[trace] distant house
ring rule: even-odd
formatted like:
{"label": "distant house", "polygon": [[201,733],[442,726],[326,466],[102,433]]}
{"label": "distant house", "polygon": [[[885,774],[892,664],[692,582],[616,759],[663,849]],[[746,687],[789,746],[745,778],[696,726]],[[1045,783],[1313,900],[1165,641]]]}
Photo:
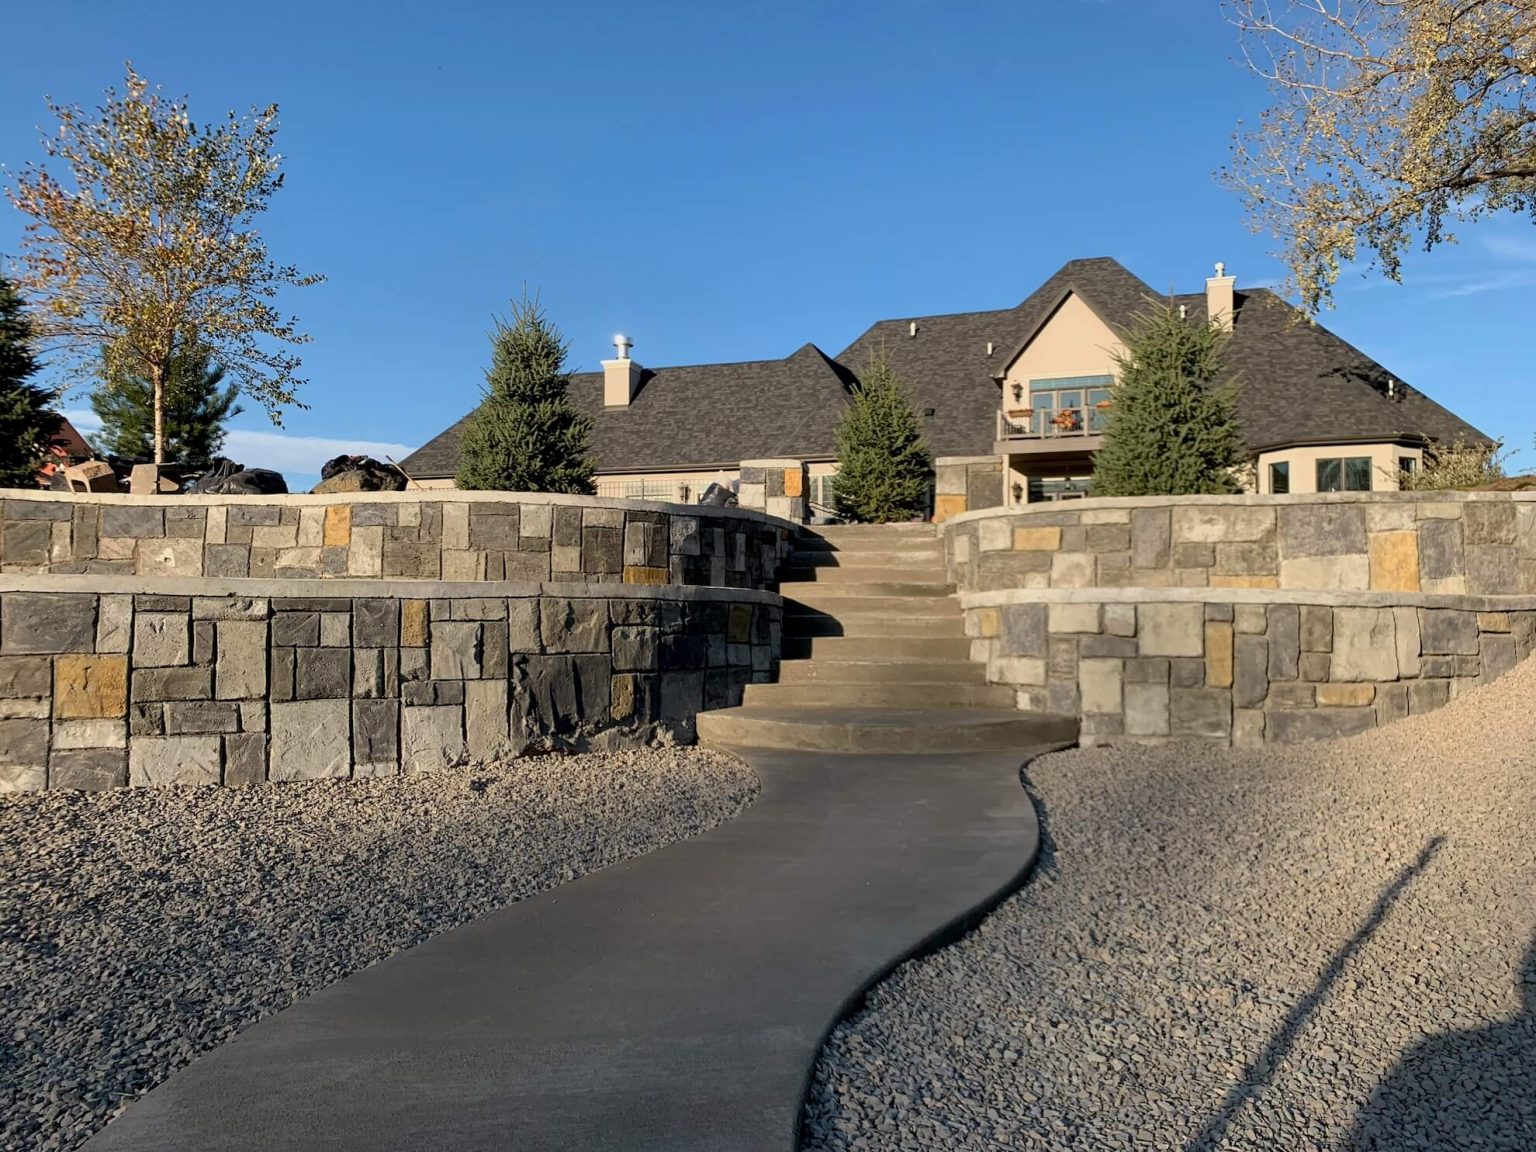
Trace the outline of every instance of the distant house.
{"label": "distant house", "polygon": [[[639,366],[625,341],[601,371],[572,376],[572,402],[592,416],[600,493],[690,500],[711,480],[736,477],[742,460],[785,456],[809,461],[813,499],[827,502],[826,480],[835,473],[835,429],[859,370],[881,349],[912,386],[930,447],[937,457],[992,457],[1001,461],[987,505],[1083,497],[1108,414],[1122,330],[1157,293],[1111,258],[1071,260],[1015,308],[880,320],[834,357],[808,343],[785,359],[651,369]],[[1425,446],[1457,439],[1486,444],[1487,437],[1324,327],[1313,323],[1267,289],[1240,290],[1220,265],[1203,292],[1173,298],[1193,322],[1213,318],[1233,331],[1227,362],[1240,379],[1238,412],[1253,467],[1246,483],[1256,492],[1271,493],[1395,488],[1398,469],[1419,467]],[[428,486],[450,486],[458,464],[461,420],[404,460],[404,470]]]}
{"label": "distant house", "polygon": [[69,465],[79,463],[94,456],[92,449],[67,418],[60,416],[60,425],[49,444],[48,453],[38,470],[38,482],[40,487],[48,487],[56,474]]}

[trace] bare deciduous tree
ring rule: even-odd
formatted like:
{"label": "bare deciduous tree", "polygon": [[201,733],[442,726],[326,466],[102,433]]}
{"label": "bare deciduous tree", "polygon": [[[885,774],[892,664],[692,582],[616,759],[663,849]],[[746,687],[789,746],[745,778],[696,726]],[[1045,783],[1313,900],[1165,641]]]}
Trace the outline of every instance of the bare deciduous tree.
{"label": "bare deciduous tree", "polygon": [[1427,249],[1452,238],[1447,225],[1505,211],[1536,213],[1536,0],[1223,0],[1228,18],[1239,28],[1245,59],[1272,89],[1273,102],[1257,125],[1240,130],[1226,180],[1244,196],[1254,227],[1279,236],[1294,285],[1309,311],[1329,302],[1342,267],[1361,259],[1397,280],[1405,248],[1420,240]]}
{"label": "bare deciduous tree", "polygon": [[278,124],[275,104],[203,129],[190,120],[186,101],[165,99],[128,65],[125,94],[110,90],[94,118],[76,106],[48,103],[59,129],[42,140],[48,158],[64,171],[65,183],[44,163],[29,164],[6,190],[14,205],[28,217],[18,279],[33,301],[36,333],[55,357],[84,376],[100,369],[106,384],[125,373],[141,375],[153,384],[155,461],[165,456],[164,391],[177,349],[196,344],[207,349],[244,393],[261,403],[279,424],[282,405],[297,404],[299,357],[289,348],[309,340],[275,305],[280,288],[315,284],[323,278],[272,263],[253,222],[282,184],[281,157],[273,151]]}

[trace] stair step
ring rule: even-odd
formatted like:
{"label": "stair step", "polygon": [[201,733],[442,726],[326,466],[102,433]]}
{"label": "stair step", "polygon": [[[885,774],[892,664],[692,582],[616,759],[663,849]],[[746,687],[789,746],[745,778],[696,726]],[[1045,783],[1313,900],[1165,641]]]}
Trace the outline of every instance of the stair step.
{"label": "stair step", "polygon": [[933,660],[916,661],[868,660],[834,660],[818,658],[802,660],[783,660],[780,665],[778,682],[782,684],[888,684],[892,683],[947,684],[984,684],[986,668],[983,664],[962,660],[941,661]]}
{"label": "stair step", "polygon": [[904,567],[908,565],[942,569],[945,564],[942,549],[935,544],[907,550],[878,549],[846,551],[836,551],[829,549],[809,549],[797,546],[786,562],[789,566],[802,567],[864,568],[871,567]]}
{"label": "stair step", "polygon": [[934,585],[948,588],[948,577],[941,565],[914,565],[894,567],[834,566],[800,566],[792,562],[779,570],[778,577],[780,583],[801,583],[872,584],[876,583]]}
{"label": "stair step", "polygon": [[787,610],[783,623],[783,634],[786,640],[813,638],[842,638],[918,640],[923,639],[964,639],[964,627],[958,613],[946,614],[910,615],[894,618],[888,614],[866,612],[835,615],[819,612],[792,613]]}
{"label": "stair step", "polygon": [[832,636],[798,637],[786,635],[783,642],[783,657],[785,661],[808,659],[825,659],[837,661],[878,660],[899,661],[903,660],[926,661],[969,660],[970,640],[960,635],[931,637],[892,637],[886,631],[869,637],[850,636]]}
{"label": "stair step", "polygon": [[938,707],[1007,709],[1015,705],[1016,694],[1013,688],[1002,685],[900,682],[875,684],[781,683],[746,685],[743,697],[743,704],[810,708],[833,707]]}
{"label": "stair step", "polygon": [[886,612],[898,617],[909,614],[944,614],[961,616],[960,608],[945,585],[871,584],[802,582],[780,586],[780,594],[784,599],[786,612],[796,611],[794,605],[825,612]]}
{"label": "stair step", "polygon": [[801,709],[749,706],[700,713],[696,719],[699,740],[716,745],[833,752],[905,753],[1007,750],[1027,756],[1070,745],[1078,738],[1075,718],[1004,710],[944,709],[851,709],[835,708]]}

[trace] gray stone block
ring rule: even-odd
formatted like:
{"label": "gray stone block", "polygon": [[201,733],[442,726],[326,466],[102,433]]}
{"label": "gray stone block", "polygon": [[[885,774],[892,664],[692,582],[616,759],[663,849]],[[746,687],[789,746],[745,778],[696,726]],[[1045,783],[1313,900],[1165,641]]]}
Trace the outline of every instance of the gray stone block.
{"label": "gray stone block", "polygon": [[999,643],[1001,655],[1043,657],[1047,655],[1047,607],[1044,603],[1007,605],[999,609],[1000,620]]}
{"label": "gray stone block", "polygon": [[510,652],[525,653],[537,653],[542,651],[539,628],[540,616],[540,601],[533,598],[515,598],[507,601],[508,647]]}
{"label": "gray stone block", "polygon": [[703,671],[678,671],[665,673],[661,676],[660,699],[660,720],[692,720],[703,707],[703,695],[704,675]]}
{"label": "gray stone block", "polygon": [[1303,652],[1331,652],[1333,643],[1333,610],[1325,606],[1305,605],[1300,607],[1300,644]]}
{"label": "gray stone block", "polygon": [[1466,588],[1468,593],[1478,595],[1518,594],[1521,590],[1519,561],[1515,547],[1507,545],[1474,545],[1469,543],[1466,548]]}
{"label": "gray stone block", "polygon": [[166,535],[163,508],[128,505],[104,505],[101,510],[99,536],[117,538],[157,538]]}
{"label": "gray stone block", "polygon": [[621,528],[584,527],[582,537],[582,572],[588,574],[623,572],[623,534]]}
{"label": "gray stone block", "polygon": [[1054,679],[1048,681],[1046,688],[1046,702],[1048,711],[1054,715],[1077,716],[1080,712],[1080,699],[1078,682],[1075,678],[1066,680]]}
{"label": "gray stone block", "polygon": [[1206,662],[1200,658],[1179,657],[1169,659],[1169,682],[1175,688],[1198,688],[1204,685]]}
{"label": "gray stone block", "polygon": [[1475,654],[1479,652],[1478,631],[1475,612],[1450,609],[1423,609],[1420,613],[1420,637],[1421,651],[1426,655],[1442,655]]}
{"label": "gray stone block", "polygon": [[1333,641],[1330,669],[1330,681],[1348,683],[1394,681],[1398,676],[1397,651],[1395,620],[1391,609],[1339,607],[1334,610]]}
{"label": "gray stone block", "polygon": [[1171,524],[1170,511],[1165,508],[1134,509],[1131,516],[1132,556],[1132,566],[1139,569],[1159,569],[1168,567],[1171,553]]}
{"label": "gray stone block", "polygon": [[1418,521],[1418,544],[1421,581],[1443,580],[1465,575],[1462,520],[1433,518]]}
{"label": "gray stone block", "polygon": [[1232,727],[1232,696],[1228,690],[1209,688],[1172,688],[1170,692],[1170,731],[1175,736],[1185,735],[1225,739],[1230,739]]}
{"label": "gray stone block", "polygon": [[460,706],[407,707],[402,710],[402,769],[408,772],[433,771],[461,764],[468,758],[463,725],[464,709]]}
{"label": "gray stone block", "polygon": [[599,652],[608,650],[608,607],[606,601],[597,599],[571,599],[549,598],[541,601],[540,608],[541,616],[540,629],[544,647],[549,653]]}
{"label": "gray stone block", "polygon": [[701,543],[699,518],[694,516],[672,515],[670,519],[669,532],[670,537],[669,549],[672,554],[684,556],[695,556],[700,554]]}
{"label": "gray stone block", "polygon": [[1083,635],[1078,642],[1079,655],[1084,658],[1133,658],[1138,656],[1138,646],[1136,640],[1129,637],[1106,635]]}
{"label": "gray stone block", "polygon": [[666,525],[655,520],[641,520],[631,513],[625,527],[623,556],[625,565],[664,567],[667,563],[669,539]]}
{"label": "gray stone block", "polygon": [[1167,683],[1125,682],[1124,687],[1124,732],[1130,736],[1160,736],[1170,734],[1170,691]]}
{"label": "gray stone block", "polygon": [[129,753],[129,784],[136,786],[175,785],[215,785],[221,782],[221,741],[218,735],[187,735],[183,736],[138,736],[130,738]]}
{"label": "gray stone block", "polygon": [[285,611],[280,609],[273,616],[271,622],[271,643],[273,647],[318,647],[320,640],[320,614],[314,611]]}
{"label": "gray stone block", "polygon": [[1302,710],[1277,709],[1267,712],[1266,739],[1270,744],[1291,744],[1319,740],[1338,739],[1367,731],[1376,726],[1376,713],[1373,707],[1317,708]]}
{"label": "gray stone block", "polygon": [[430,666],[432,680],[452,680],[477,679],[482,676],[484,650],[482,624],[468,621],[433,622],[430,639]]}
{"label": "gray stone block", "polygon": [[212,697],[212,668],[187,667],[183,668],[136,668],[131,671],[130,699],[136,702],[184,700],[206,700]]}
{"label": "gray stone block", "polygon": [[399,675],[402,683],[428,680],[430,673],[427,648],[401,648],[399,652]]}
{"label": "gray stone block", "polygon": [[353,705],[354,759],[356,764],[399,764],[399,740],[400,702],[389,699],[355,701]]}
{"label": "gray stone block", "polygon": [[14,521],[5,523],[0,534],[0,561],[9,566],[27,565],[42,568],[49,564],[52,539],[52,524],[47,521]]}
{"label": "gray stone block", "polygon": [[350,650],[337,648],[301,648],[295,650],[294,699],[303,701],[339,699],[351,697],[350,677],[352,660]]}
{"label": "gray stone block", "polygon": [[1490,681],[1510,670],[1518,662],[1518,658],[1514,636],[1509,634],[1485,633],[1480,636],[1480,648],[1481,662],[1480,675],[1484,681]]}
{"label": "gray stone block", "polygon": [[320,614],[320,645],[326,647],[348,647],[351,643],[351,620],[349,612],[326,612]]}
{"label": "gray stone block", "polygon": [[164,704],[158,701],[146,703],[134,703],[130,705],[128,718],[130,735],[164,735]]}
{"label": "gray stone block", "polygon": [[97,599],[95,595],[67,593],[18,593],[6,593],[0,604],[0,654],[87,653],[94,651],[96,637]]}
{"label": "gray stone block", "polygon": [[1368,550],[1364,503],[1307,504],[1278,507],[1278,526],[1280,554],[1288,559],[1321,556],[1348,555],[1365,555]]}
{"label": "gray stone block", "polygon": [[1105,604],[1103,608],[1103,627],[1105,632],[1111,635],[1128,637],[1136,635],[1136,619],[1135,606],[1131,604]]}
{"label": "gray stone block", "polygon": [[1253,708],[1262,705],[1269,691],[1268,666],[1268,643],[1266,637],[1247,634],[1237,634],[1234,639],[1233,696],[1234,706],[1238,708]]}
{"label": "gray stone block", "polygon": [[132,639],[133,599],[130,595],[102,595],[99,600],[95,651],[99,653],[125,653],[130,651]]}
{"label": "gray stone block", "polygon": [[139,612],[134,620],[133,665],[140,668],[185,666],[190,663],[189,617],[180,613]]}
{"label": "gray stone block", "polygon": [[353,602],[352,617],[353,643],[361,647],[376,648],[397,647],[399,642],[399,601],[394,599],[358,599]]}
{"label": "gray stone block", "polygon": [[1173,547],[1173,567],[1178,568],[1211,568],[1215,562],[1215,548],[1213,544],[1204,542],[1178,542]]}
{"label": "gray stone block", "polygon": [[579,547],[582,543],[582,508],[574,506],[556,506],[553,510],[553,545],[557,547]]}
{"label": "gray stone block", "polygon": [[1404,718],[1409,714],[1408,685],[1404,683],[1380,684],[1376,689],[1374,704],[1378,726]]}
{"label": "gray stone block", "polygon": [[239,705],[232,701],[177,701],[166,703],[164,711],[164,731],[167,736],[240,732],[241,726]]}
{"label": "gray stone block", "polygon": [[49,699],[52,692],[52,661],[46,656],[9,656],[0,658],[0,699],[15,699],[26,698]]}
{"label": "gray stone block", "polygon": [[238,543],[210,544],[204,546],[204,574],[211,578],[244,578],[250,575],[250,546]]}
{"label": "gray stone block", "polygon": [[1078,670],[1078,653],[1076,639],[1071,637],[1053,637],[1049,638],[1047,646],[1047,657],[1048,677],[1056,679],[1076,679]]}
{"label": "gray stone block", "polygon": [[1166,658],[1137,658],[1126,661],[1124,667],[1124,678],[1127,683],[1147,683],[1167,685],[1170,680],[1170,661]]}
{"label": "gray stone block", "polygon": [[221,699],[257,699],[265,696],[267,689],[267,625],[265,621],[243,620],[219,620],[217,624],[217,654],[214,667],[216,695]]}
{"label": "gray stone block", "polygon": [[477,760],[489,760],[509,754],[509,710],[508,687],[506,680],[469,681],[465,686],[464,716],[466,749],[469,756]]}
{"label": "gray stone block", "polygon": [[1205,620],[1209,622],[1234,622],[1235,618],[1234,604],[1226,603],[1206,603],[1204,607]]}
{"label": "gray stone block", "polygon": [[48,788],[92,791],[100,791],[126,786],[128,782],[128,756],[126,748],[80,748],[54,751],[49,760]]}
{"label": "gray stone block", "polygon": [[266,779],[267,736],[263,731],[224,736],[224,757],[223,780],[225,786],[234,787],[260,783]]}
{"label": "gray stone block", "polygon": [[1234,621],[1234,631],[1237,633],[1262,635],[1266,632],[1268,624],[1266,606],[1257,604],[1235,604]]}
{"label": "gray stone block", "polygon": [[1516,506],[1507,500],[1502,499],[1494,501],[1468,501],[1462,507],[1465,538],[1466,545],[1512,545],[1516,542],[1517,526]]}
{"label": "gray stone block", "polygon": [[612,632],[612,646],[614,669],[621,671],[652,671],[657,669],[660,644],[660,631],[655,628],[632,626],[616,626]]}
{"label": "gray stone block", "polygon": [[1330,676],[1332,657],[1331,653],[1323,652],[1302,652],[1299,662],[1299,674],[1302,681],[1313,684],[1327,682]]}
{"label": "gray stone block", "polygon": [[198,665],[212,665],[215,657],[215,621],[192,621],[191,626],[191,663]]}
{"label": "gray stone block", "polygon": [[49,727],[47,718],[0,718],[0,765],[15,766],[44,766],[48,761]]}
{"label": "gray stone block", "polygon": [[227,525],[238,527],[273,526],[280,524],[280,508],[274,504],[230,504],[227,511]]}
{"label": "gray stone block", "polygon": [[1450,694],[1450,685],[1447,679],[1422,679],[1408,684],[1409,713],[1415,715],[1439,709],[1449,702]]}
{"label": "gray stone block", "polygon": [[350,703],[345,699],[273,703],[270,710],[269,779],[276,781],[345,777],[349,774],[351,763],[350,725]]}
{"label": "gray stone block", "polygon": [[1146,656],[1197,657],[1203,655],[1203,606],[1198,603],[1143,603],[1138,608],[1138,631],[1141,654]]}
{"label": "gray stone block", "polygon": [[[1300,618],[1299,607],[1295,605],[1270,605],[1267,609],[1267,621],[1266,636],[1268,641],[1269,657],[1268,675],[1270,680],[1296,680],[1299,670],[1300,638]],[[1290,509],[1281,508],[1282,513]]]}
{"label": "gray stone block", "polygon": [[358,699],[377,699],[385,696],[384,649],[374,648],[354,648],[351,653],[353,666],[352,677],[352,696]]}

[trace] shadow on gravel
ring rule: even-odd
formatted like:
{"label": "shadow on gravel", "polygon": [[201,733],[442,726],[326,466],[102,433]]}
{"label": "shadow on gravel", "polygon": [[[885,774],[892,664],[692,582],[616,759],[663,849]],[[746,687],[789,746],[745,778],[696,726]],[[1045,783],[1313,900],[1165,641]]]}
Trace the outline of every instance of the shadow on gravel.
{"label": "shadow on gravel", "polygon": [[1523,1010],[1509,1021],[1479,1029],[1447,1033],[1423,1041],[1404,1056],[1372,1094],[1357,1121],[1346,1147],[1356,1150],[1410,1150],[1473,1147],[1481,1149],[1520,1150],[1536,1149],[1536,941],[1533,937],[1520,975]]}
{"label": "shadow on gravel", "polygon": [[[1221,1105],[1186,1146],[1187,1152],[1211,1152],[1220,1146],[1232,1121],[1246,1103],[1260,1095],[1268,1086],[1278,1065],[1288,1056],[1307,1021],[1325,999],[1349,962],[1369,940],[1385,920],[1394,902],[1418,876],[1424,872],[1445,841],[1443,836],[1435,836],[1428,841],[1415,861],[1404,868],[1378,898],[1369,916],[1349,940],[1337,951],[1324,968],[1312,990],[1295,1005],[1278,1027],[1261,1054],[1245,1068],[1241,1080],[1228,1091]],[[1442,1147],[1438,1145],[1414,1145],[1419,1148]]]}

